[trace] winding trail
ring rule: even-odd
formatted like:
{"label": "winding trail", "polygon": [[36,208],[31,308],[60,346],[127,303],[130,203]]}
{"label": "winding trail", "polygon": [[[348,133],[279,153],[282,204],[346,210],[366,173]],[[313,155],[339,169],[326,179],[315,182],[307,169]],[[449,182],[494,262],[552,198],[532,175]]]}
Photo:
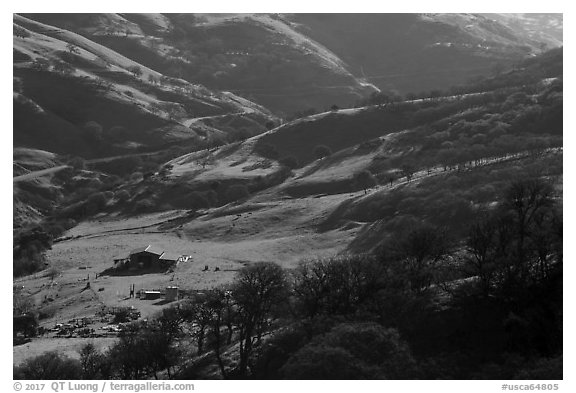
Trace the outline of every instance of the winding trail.
{"label": "winding trail", "polygon": [[208,119],[213,119],[222,118],[228,116],[234,116],[238,115],[241,116],[248,113],[247,111],[241,111],[243,112],[228,113],[220,115],[209,116],[199,117],[188,119],[181,121],[181,124],[189,128],[190,128],[190,126],[196,122]]}
{"label": "winding trail", "polygon": [[67,165],[62,165],[58,166],[41,170],[35,171],[22,175],[13,177],[13,183],[17,183],[19,182],[32,180],[36,178],[48,175],[53,174],[62,170],[71,167]]}

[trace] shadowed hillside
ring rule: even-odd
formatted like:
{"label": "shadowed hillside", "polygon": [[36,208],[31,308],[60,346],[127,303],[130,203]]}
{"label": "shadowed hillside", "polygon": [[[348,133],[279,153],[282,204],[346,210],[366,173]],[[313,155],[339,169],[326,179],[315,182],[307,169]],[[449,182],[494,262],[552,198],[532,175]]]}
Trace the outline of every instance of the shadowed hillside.
{"label": "shadowed hillside", "polygon": [[[443,89],[469,81],[475,77],[487,75],[530,54],[541,52],[539,37],[529,37],[521,30],[515,29],[484,16],[469,14],[355,14],[351,15],[337,14],[296,14],[291,17],[299,24],[301,31],[329,48],[350,66],[351,72],[386,91],[393,91],[403,94],[410,92],[416,93],[437,89]],[[561,20],[561,15],[554,15]]]}
{"label": "shadowed hillside", "polygon": [[166,379],[429,379],[546,380],[563,379],[563,47],[545,49],[562,43],[560,15],[392,14],[15,14],[14,19],[13,284],[13,377],[28,380],[85,379],[121,380]]}

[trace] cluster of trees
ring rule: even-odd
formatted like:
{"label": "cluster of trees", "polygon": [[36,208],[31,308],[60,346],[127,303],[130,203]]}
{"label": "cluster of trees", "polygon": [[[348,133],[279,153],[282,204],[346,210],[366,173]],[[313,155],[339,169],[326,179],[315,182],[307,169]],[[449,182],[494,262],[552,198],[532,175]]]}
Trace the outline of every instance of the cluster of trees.
{"label": "cluster of trees", "polygon": [[[433,225],[446,227],[451,233],[458,234],[466,230],[466,226],[475,219],[478,210],[487,208],[500,198],[501,190],[505,189],[509,183],[516,179],[526,177],[527,173],[548,178],[554,185],[562,172],[562,154],[549,153],[545,155],[526,155],[517,159],[464,171],[442,172],[438,175],[419,180],[418,187],[401,187],[389,193],[374,195],[347,209],[341,209],[326,220],[326,225],[332,225],[342,219],[374,223],[369,231],[362,231],[352,243],[352,249],[359,251],[372,248],[384,234],[397,232],[419,221],[423,220]],[[377,176],[378,183],[384,184],[393,179],[391,174]],[[397,176],[407,176],[404,172]]]}
{"label": "cluster of trees", "polygon": [[32,68],[37,71],[48,71],[52,69],[56,72],[64,76],[69,76],[74,74],[76,69],[68,62],[60,60],[55,60],[51,61],[44,58],[39,57],[32,62]]}
{"label": "cluster of trees", "polygon": [[30,33],[26,29],[22,27],[17,25],[13,25],[13,35],[19,38],[25,39],[29,37],[30,37]]}
{"label": "cluster of trees", "polygon": [[[449,99],[434,99],[415,102],[401,102],[391,101],[384,105],[375,106],[349,118],[335,115],[327,116],[320,120],[312,122],[299,122],[288,127],[294,132],[277,132],[260,139],[256,147],[264,152],[263,156],[276,159],[285,155],[295,155],[302,166],[318,158],[312,151],[306,151],[303,144],[299,145],[292,141],[294,133],[301,132],[308,145],[315,146],[323,144],[329,136],[334,150],[350,147],[363,142],[368,139],[403,130],[411,130],[400,135],[399,142],[411,146],[422,146],[411,153],[415,162],[430,163],[439,157],[432,157],[441,150],[447,155],[455,156],[463,149],[471,152],[477,150],[474,154],[486,154],[478,149],[494,143],[498,152],[515,145],[520,139],[511,141],[508,136],[537,137],[536,130],[555,124],[553,135],[558,135],[561,128],[558,120],[561,109],[561,83],[557,86],[546,88],[534,85],[523,87],[503,88],[499,90]],[[490,123],[489,129],[483,126],[477,137],[471,133],[449,129],[462,119],[473,123],[485,116],[484,121]],[[530,102],[518,100],[504,104],[509,97],[520,92],[526,95]],[[272,145],[276,147],[275,155],[267,155],[262,145]],[[503,123],[514,124],[514,127],[507,128]],[[528,115],[525,120],[521,114]],[[356,129],[353,134],[349,129]],[[401,159],[407,158],[405,153]],[[540,111],[534,111],[538,106]]]}
{"label": "cluster of trees", "polygon": [[127,68],[127,69],[133,76],[138,77],[142,76],[142,70],[140,66],[135,65]]}
{"label": "cluster of trees", "polygon": [[[547,182],[537,179],[515,181],[508,187],[498,207],[470,224],[464,238],[437,227],[427,225],[414,227],[383,242],[373,257],[358,257],[319,261],[303,265],[297,270],[294,291],[296,305],[309,318],[333,318],[338,315],[345,315],[347,319],[377,322],[386,328],[395,328],[409,345],[415,362],[398,378],[471,378],[519,378],[523,375],[537,375],[541,378],[561,378],[561,357],[562,316],[562,218],[553,190]],[[299,363],[310,367],[324,377],[321,361],[316,368],[301,357],[297,357]],[[463,340],[452,344],[453,336],[449,332],[468,332]],[[450,299],[440,310],[435,307],[443,292]],[[335,366],[334,378],[346,371]],[[505,365],[506,371],[498,372],[497,362]],[[310,360],[319,359],[311,350],[308,354]],[[474,353],[463,358],[460,350]],[[514,367],[508,363],[511,358],[516,358]],[[273,345],[287,345],[278,339]],[[486,358],[492,358],[494,363],[486,363]],[[283,366],[297,363],[289,360]],[[327,360],[330,352],[325,347]]]}
{"label": "cluster of trees", "polygon": [[405,100],[409,101],[421,99],[435,99],[441,97],[455,96],[469,94],[480,93],[513,87],[520,87],[537,83],[546,78],[555,77],[562,75],[562,70],[563,52],[562,48],[556,48],[548,51],[538,57],[526,59],[515,65],[511,69],[504,72],[500,65],[496,67],[495,74],[491,76],[483,77],[464,85],[456,86],[446,90],[436,89],[429,91],[425,91],[418,93],[408,92],[403,97],[393,92],[388,93],[382,92],[374,92],[368,97],[357,102],[356,107],[360,107],[372,105],[385,105]]}
{"label": "cluster of trees", "polygon": [[24,287],[18,284],[13,286],[13,341],[15,345],[25,342],[30,338],[36,336],[38,329],[38,323],[36,314],[34,312],[34,307],[33,303],[30,299],[24,292]]}
{"label": "cluster of trees", "polygon": [[[283,303],[288,290],[285,272],[279,266],[271,263],[258,263],[241,270],[233,284],[228,288],[216,289],[194,299],[165,310],[155,320],[131,322],[120,335],[118,342],[105,352],[98,352],[90,343],[82,348],[80,361],[70,360],[56,354],[47,354],[29,360],[14,370],[15,378],[30,379],[64,378],[103,379],[139,379],[158,376],[165,371],[169,379],[182,359],[182,349],[175,341],[186,335],[195,341],[197,354],[202,354],[209,349],[214,352],[223,377],[234,376],[238,377],[247,376],[255,345],[260,342],[277,314],[277,307]],[[224,364],[223,353],[233,342],[239,345],[239,364],[234,370]],[[48,363],[42,367],[36,367],[41,359]],[[63,374],[63,363],[72,367]]]}
{"label": "cluster of trees", "polygon": [[62,378],[63,363],[79,378],[105,378],[139,379],[152,377],[203,378],[210,364],[217,366],[222,378],[354,379],[359,378],[406,379],[421,378],[556,378],[561,375],[562,325],[562,218],[552,187],[543,180],[530,179],[513,182],[507,189],[497,207],[471,224],[465,236],[459,238],[440,228],[429,225],[416,226],[385,241],[374,254],[344,256],[303,262],[290,274],[274,263],[256,263],[240,270],[233,284],[196,295],[165,310],[154,320],[134,322],[121,333],[118,343],[104,353],[89,346],[83,348],[80,361],[73,361],[54,354],[43,355],[43,360],[54,364],[37,367],[39,359],[32,359],[15,369],[15,374],[24,378]]}
{"label": "cluster of trees", "polygon": [[46,262],[44,252],[52,247],[52,236],[40,227],[34,227],[17,233],[14,239],[13,252],[13,275],[16,277],[33,273],[44,268]]}
{"label": "cluster of trees", "polygon": [[[202,378],[211,364],[217,366],[222,378],[352,379],[475,378],[557,378],[561,373],[562,329],[562,218],[552,188],[543,180],[527,179],[515,182],[509,186],[497,208],[473,221],[464,237],[457,238],[441,228],[428,225],[416,226],[385,241],[375,253],[304,261],[290,274],[274,263],[256,263],[240,270],[233,284],[196,295],[165,310],[154,320],[134,322],[122,332],[118,343],[106,352],[99,352],[89,345],[82,350],[81,360],[72,367],[80,378],[106,378],[138,379],[154,377]],[[37,368],[37,358],[15,368],[15,374],[24,378],[60,378],[61,363],[69,364],[71,360],[50,353],[42,358],[56,364]],[[455,332],[467,332],[460,340]]]}
{"label": "cluster of trees", "polygon": [[515,181],[506,192],[504,201],[499,208],[476,221],[471,227],[466,243],[468,254],[465,265],[469,272],[479,279],[483,296],[488,297],[499,291],[499,295],[517,300],[530,289],[548,281],[562,263],[562,246],[563,242],[562,221],[562,213],[556,205],[555,192],[551,185],[538,179],[531,179],[523,181]]}
{"label": "cluster of trees", "polygon": [[[120,184],[121,180],[118,176],[94,176],[82,179],[82,178],[74,179],[73,174],[83,170],[77,169],[69,172],[64,179],[61,180],[66,195],[55,209],[51,213],[50,218],[63,222],[71,220],[80,220],[98,213],[104,210],[115,199],[115,193],[111,190]],[[83,160],[76,160],[76,166],[81,167]]]}
{"label": "cluster of trees", "polygon": [[411,172],[443,166],[445,171],[449,169],[464,169],[483,164],[493,158],[504,157],[520,153],[529,153],[537,155],[549,148],[562,146],[562,83],[559,79],[544,87],[528,86],[503,90],[421,108],[412,113],[416,127],[398,137],[398,141],[401,145],[418,147],[401,156],[376,160],[369,169],[374,173],[388,173],[404,166],[412,167]]}

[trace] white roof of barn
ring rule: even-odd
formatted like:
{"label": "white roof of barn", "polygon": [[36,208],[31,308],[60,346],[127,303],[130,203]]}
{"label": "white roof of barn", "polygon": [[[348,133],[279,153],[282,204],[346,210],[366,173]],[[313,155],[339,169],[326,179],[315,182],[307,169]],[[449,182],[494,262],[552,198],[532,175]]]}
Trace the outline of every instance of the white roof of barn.
{"label": "white roof of barn", "polygon": [[151,254],[160,255],[164,254],[164,251],[161,249],[152,245],[148,245],[148,246],[135,249],[130,252],[130,255],[146,252]]}
{"label": "white roof of barn", "polygon": [[162,260],[177,261],[180,257],[180,255],[170,252],[164,252],[160,257],[159,259]]}

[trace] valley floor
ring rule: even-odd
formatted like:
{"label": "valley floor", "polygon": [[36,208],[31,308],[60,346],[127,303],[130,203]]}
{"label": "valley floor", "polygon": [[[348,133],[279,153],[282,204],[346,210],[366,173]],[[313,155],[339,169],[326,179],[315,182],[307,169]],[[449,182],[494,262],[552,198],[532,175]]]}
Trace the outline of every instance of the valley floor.
{"label": "valley floor", "polygon": [[[151,317],[173,303],[162,300],[142,300],[129,297],[129,286],[134,283],[136,291],[144,289],[164,290],[167,286],[175,286],[184,291],[201,291],[230,283],[239,269],[252,263],[264,261],[276,263],[288,270],[295,268],[301,260],[332,256],[346,251],[351,242],[366,223],[352,221],[333,223],[335,211],[348,208],[405,187],[418,187],[421,181],[434,176],[446,176],[459,170],[457,166],[447,169],[437,167],[415,172],[411,180],[399,179],[392,184],[381,184],[367,191],[346,192],[334,190],[332,194],[314,193],[315,188],[326,189],[322,185],[350,176],[350,170],[343,170],[343,166],[322,160],[311,166],[295,171],[294,176],[281,184],[252,195],[249,199],[192,214],[186,210],[174,210],[134,216],[102,215],[81,223],[64,234],[47,253],[48,262],[59,274],[50,278],[46,271],[14,281],[45,311],[39,325],[46,329],[80,318],[93,318],[104,310],[116,307],[131,307],[139,311],[142,318]],[[109,273],[115,259],[126,258],[131,250],[151,244],[169,253],[192,256],[189,261],[179,263],[173,271],[148,273],[134,272],[118,275]],[[94,342],[99,346],[109,345],[115,334],[101,333],[106,324],[96,323],[91,327],[98,333],[96,338],[63,338],[50,334],[14,348],[15,364],[46,350],[59,347],[60,340],[66,340],[65,351],[74,352],[85,342]],[[469,170],[508,161],[523,160],[529,153],[518,153],[499,157],[494,157],[469,165]],[[370,162],[371,155],[361,157],[351,156],[349,160],[360,168]],[[296,186],[303,190],[301,198],[287,196]],[[562,153],[561,149],[549,149],[548,154]]]}
{"label": "valley floor", "polygon": [[[47,329],[76,318],[91,318],[104,308],[130,306],[139,310],[143,319],[172,304],[161,300],[142,300],[129,298],[129,285],[134,284],[136,289],[164,289],[168,286],[178,286],[181,290],[196,291],[219,286],[231,282],[237,270],[250,263],[261,261],[271,261],[291,270],[303,259],[333,255],[344,251],[358,228],[320,232],[315,227],[337,206],[345,200],[364,193],[343,194],[291,199],[280,196],[270,189],[265,195],[257,195],[242,205],[231,205],[209,210],[199,217],[189,218],[186,211],[172,211],[132,217],[110,217],[84,222],[67,232],[61,241],[56,242],[47,254],[49,264],[60,272],[53,280],[43,272],[15,281],[15,285],[23,286],[25,292],[33,296],[36,303],[52,310],[52,315],[39,321],[41,326]],[[131,250],[151,243],[167,251],[193,257],[189,262],[180,262],[173,272],[140,274],[116,276],[102,273],[114,265],[114,259],[127,256]],[[40,338],[14,348],[15,365],[47,349],[59,347],[60,340],[72,340],[65,345],[72,352],[84,342],[96,342],[103,345],[112,338],[57,338]],[[91,287],[86,289],[88,281]]]}

